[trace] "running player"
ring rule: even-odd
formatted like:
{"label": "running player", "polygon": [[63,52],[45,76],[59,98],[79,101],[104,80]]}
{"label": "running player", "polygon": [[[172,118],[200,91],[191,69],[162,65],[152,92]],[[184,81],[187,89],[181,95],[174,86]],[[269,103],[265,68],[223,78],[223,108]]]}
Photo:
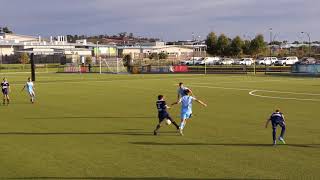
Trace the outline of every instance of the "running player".
{"label": "running player", "polygon": [[285,121],[285,119],[283,113],[282,114],[278,108],[270,117],[267,121],[265,127],[267,128],[270,121],[271,121],[272,125],[273,133],[272,131],[273,141],[273,145],[276,145],[276,129],[278,125],[282,128],[281,133],[278,139],[280,139],[278,140],[284,144],[285,144],[284,136],[286,128]]}
{"label": "running player", "polygon": [[3,81],[1,83],[1,87],[3,95],[3,105],[5,105],[7,101],[7,106],[9,104],[10,100],[9,96],[10,88],[9,82],[8,82],[6,78],[3,78]]}
{"label": "running player", "polygon": [[181,100],[179,99],[186,95],[185,93],[186,91],[184,90],[189,90],[190,91],[192,96],[193,96],[193,94],[191,90],[191,89],[188,88],[184,86],[183,82],[180,82],[179,85],[177,92],[177,101]]}
{"label": "running player", "polygon": [[155,130],[154,131],[154,135],[157,135],[157,131],[161,128],[162,121],[163,123],[165,119],[171,120],[169,121],[173,122],[171,123],[174,124],[177,129],[179,129],[179,127],[176,122],[172,119],[167,111],[170,107],[166,105],[166,103],[164,99],[164,97],[163,95],[159,95],[156,104],[158,112],[159,123],[157,125]]}
{"label": "running player", "polygon": [[35,99],[35,94],[34,89],[35,91],[34,84],[31,79],[30,77],[29,77],[27,82],[24,86],[22,90],[22,91],[26,88],[28,92],[28,95],[29,93],[31,100],[30,98],[31,103],[34,103]]}
{"label": "running player", "polygon": [[187,94],[180,98],[178,102],[173,103],[172,105],[179,104],[181,104],[181,123],[179,127],[179,131],[182,136],[183,134],[183,130],[186,124],[187,120],[191,118],[192,114],[192,102],[195,101],[199,103],[205,107],[208,105],[199,100],[192,96],[191,97],[191,92],[188,88],[186,91],[185,89],[185,94]]}

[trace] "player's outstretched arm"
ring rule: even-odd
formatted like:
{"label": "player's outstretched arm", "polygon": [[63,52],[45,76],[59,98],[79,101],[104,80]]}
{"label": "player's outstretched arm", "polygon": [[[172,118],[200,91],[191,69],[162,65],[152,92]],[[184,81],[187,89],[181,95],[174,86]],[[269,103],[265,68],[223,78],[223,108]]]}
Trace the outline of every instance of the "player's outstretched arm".
{"label": "player's outstretched arm", "polygon": [[196,99],[195,101],[202,105],[202,106],[207,107],[207,104],[203,102],[200,100]]}
{"label": "player's outstretched arm", "polygon": [[182,99],[180,98],[181,99],[177,99],[179,100],[171,104],[171,106],[173,106],[177,104],[181,103]]}
{"label": "player's outstretched arm", "polygon": [[265,126],[265,128],[268,128],[268,125],[271,120],[270,118],[268,119],[267,120]]}
{"label": "player's outstretched arm", "polygon": [[26,85],[24,85],[21,91],[23,91],[25,89]]}

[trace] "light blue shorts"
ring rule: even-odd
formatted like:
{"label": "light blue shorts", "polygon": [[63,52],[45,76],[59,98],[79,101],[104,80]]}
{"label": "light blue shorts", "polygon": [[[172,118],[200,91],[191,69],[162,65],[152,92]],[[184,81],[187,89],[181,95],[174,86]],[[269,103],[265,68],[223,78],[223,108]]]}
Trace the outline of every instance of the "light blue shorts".
{"label": "light blue shorts", "polygon": [[181,115],[181,119],[185,119],[183,120],[191,118],[192,114],[191,112],[182,112]]}

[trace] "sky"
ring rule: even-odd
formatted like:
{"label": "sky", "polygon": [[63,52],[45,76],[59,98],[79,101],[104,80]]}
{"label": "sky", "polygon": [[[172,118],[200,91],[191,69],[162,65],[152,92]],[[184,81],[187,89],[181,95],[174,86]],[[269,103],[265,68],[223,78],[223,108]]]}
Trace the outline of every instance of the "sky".
{"label": "sky", "polygon": [[320,13],[319,9],[320,5],[320,0],[0,0],[0,26],[8,26],[15,32],[19,34],[23,34],[49,37],[51,35],[84,34],[89,35],[107,34],[110,35],[122,32],[132,32],[135,36],[152,37],[160,38],[165,41],[178,40],[188,40],[192,39],[192,32],[197,37],[204,39],[209,32],[213,31],[219,34],[223,33],[231,37],[238,35],[243,38],[251,39],[256,35],[260,33],[264,34],[267,42],[270,38],[270,28],[272,28],[273,35],[272,39],[280,41],[286,40],[293,41],[307,41],[307,34],[301,34],[302,31],[309,33],[312,41],[320,40],[320,25],[319,21]]}

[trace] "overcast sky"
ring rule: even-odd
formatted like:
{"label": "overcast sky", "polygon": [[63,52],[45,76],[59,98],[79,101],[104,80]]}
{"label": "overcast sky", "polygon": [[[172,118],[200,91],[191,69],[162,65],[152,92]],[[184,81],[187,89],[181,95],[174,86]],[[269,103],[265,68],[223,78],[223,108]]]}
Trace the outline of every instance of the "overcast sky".
{"label": "overcast sky", "polygon": [[205,37],[211,31],[218,33],[224,33],[232,37],[236,35],[252,37],[259,33],[263,33],[269,41],[269,28],[272,27],[277,40],[303,41],[308,38],[298,32],[305,31],[310,32],[312,40],[320,40],[320,25],[319,21],[320,13],[320,0],[0,0],[0,26],[9,26],[17,33],[23,34],[49,36],[54,35],[79,34],[115,34],[119,32],[131,32],[138,36],[157,37],[166,41],[171,40],[183,40],[192,39],[192,31],[197,36]]}

